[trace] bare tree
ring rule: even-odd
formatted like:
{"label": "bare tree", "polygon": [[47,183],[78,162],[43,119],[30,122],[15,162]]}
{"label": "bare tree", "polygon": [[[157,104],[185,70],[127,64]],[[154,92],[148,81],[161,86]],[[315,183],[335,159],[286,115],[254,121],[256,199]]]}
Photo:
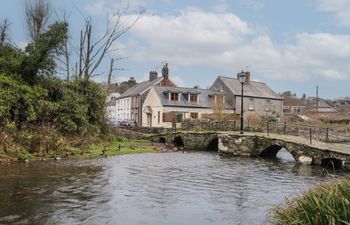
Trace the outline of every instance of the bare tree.
{"label": "bare tree", "polygon": [[26,0],[25,5],[25,11],[27,28],[30,36],[32,40],[36,40],[36,39],[40,33],[41,33],[46,29],[49,18],[50,17],[51,5],[49,0]]}
{"label": "bare tree", "polygon": [[100,75],[96,73],[99,66],[107,54],[111,52],[121,50],[119,49],[112,49],[113,44],[118,40],[131,29],[143,14],[144,10],[140,10],[127,25],[123,20],[129,10],[129,6],[125,6],[127,7],[122,8],[116,13],[111,18],[107,16],[107,22],[105,30],[102,36],[94,41],[94,31],[92,22],[90,18],[86,19],[84,28],[81,32],[80,38],[79,55],[79,72],[78,77],[88,80],[92,77]]}
{"label": "bare tree", "polygon": [[107,78],[107,85],[106,90],[107,88],[107,94],[109,94],[111,88],[111,84],[113,76],[113,72],[115,71],[119,71],[124,70],[126,69],[114,67],[114,62],[124,59],[123,57],[118,57],[120,58],[112,58],[110,64],[109,72]]}
{"label": "bare tree", "polygon": [[[66,81],[69,81],[70,79],[70,73],[71,69],[72,71],[75,69],[71,68],[70,57],[74,49],[74,47],[71,43],[70,40],[70,36],[68,33],[67,39],[65,39],[62,50],[62,54],[57,58],[55,59],[60,63],[60,67],[58,69],[65,75],[66,79]],[[63,14],[59,14],[56,10],[55,13],[59,21],[63,22],[68,23],[68,15],[66,11],[63,12]]]}
{"label": "bare tree", "polygon": [[107,94],[109,94],[111,82],[113,70],[114,59],[112,58],[110,63],[110,67],[107,79]]}
{"label": "bare tree", "polygon": [[210,102],[210,107],[213,111],[214,120],[219,121],[223,120],[224,118],[225,103],[224,102],[224,95],[218,94],[219,95],[215,95],[214,99]]}
{"label": "bare tree", "polygon": [[6,44],[5,43],[8,38],[8,31],[10,24],[8,19],[7,18],[3,20],[0,24],[0,45]]}

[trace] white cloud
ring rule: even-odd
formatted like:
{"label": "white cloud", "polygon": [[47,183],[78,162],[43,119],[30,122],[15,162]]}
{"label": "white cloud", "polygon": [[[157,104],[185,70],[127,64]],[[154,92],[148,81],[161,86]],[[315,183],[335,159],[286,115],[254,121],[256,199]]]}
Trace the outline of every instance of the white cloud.
{"label": "white cloud", "polygon": [[[136,39],[129,41],[128,49],[133,48],[133,57],[138,60],[151,59],[157,60],[158,62],[166,60],[173,61],[180,61],[189,65],[202,62],[204,56],[221,54],[225,52],[228,46],[232,45],[237,46],[243,41],[242,37],[251,33],[247,23],[238,18],[236,15],[228,13],[224,14],[207,13],[194,8],[190,8],[181,12],[179,16],[170,16],[148,15],[143,16],[132,29],[131,32]],[[132,15],[128,19],[133,20]]]}
{"label": "white cloud", "polygon": [[320,10],[327,12],[334,13],[337,21],[339,25],[348,26],[350,25],[350,0],[316,0],[317,3]]}
{"label": "white cloud", "polygon": [[[292,43],[275,43],[268,35],[261,33],[232,13],[219,13],[207,12],[192,8],[181,11],[177,16],[144,15],[131,31],[131,38],[124,42],[126,49],[125,54],[129,56],[129,60],[148,63],[167,61],[172,64],[182,67],[197,67],[228,70],[234,73],[250,65],[251,74],[258,74],[267,79],[280,79],[300,81],[322,78],[329,79],[350,79],[350,35],[333,35],[326,33],[301,33],[292,38]],[[133,19],[132,15],[125,19]]]}

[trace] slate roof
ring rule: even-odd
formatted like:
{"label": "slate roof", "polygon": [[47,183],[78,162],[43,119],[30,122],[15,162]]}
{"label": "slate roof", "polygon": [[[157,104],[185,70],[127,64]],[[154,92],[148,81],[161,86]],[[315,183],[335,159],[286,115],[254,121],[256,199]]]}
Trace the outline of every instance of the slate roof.
{"label": "slate roof", "polygon": [[127,90],[117,98],[119,99],[127,97],[134,96],[140,94],[141,94],[145,91],[146,91],[156,84],[163,80],[163,77],[158,77],[158,78],[152,81],[150,81],[148,80],[140,83]]}
{"label": "slate roof", "polygon": [[112,98],[109,102],[107,102],[106,106],[115,106],[116,104],[116,98]]}
{"label": "slate roof", "polygon": [[[283,97],[282,97],[276,93],[264,83],[255,81],[250,81],[249,84],[245,84],[244,87],[244,96],[258,97],[274,99],[278,99],[283,100]],[[222,76],[217,77],[222,80],[222,81],[230,90],[234,95],[241,95],[241,84],[238,79]]]}
{"label": "slate roof", "polygon": [[[204,89],[191,88],[177,87],[167,87],[155,86],[154,89],[159,97],[163,106],[185,107],[200,108],[210,108],[210,97],[208,96],[214,96],[215,94],[219,94],[219,92],[214,90]],[[188,100],[181,94],[181,96],[180,101],[169,101],[169,98],[165,94],[170,92],[173,93],[184,93],[198,94],[199,100],[199,102],[188,102]]]}

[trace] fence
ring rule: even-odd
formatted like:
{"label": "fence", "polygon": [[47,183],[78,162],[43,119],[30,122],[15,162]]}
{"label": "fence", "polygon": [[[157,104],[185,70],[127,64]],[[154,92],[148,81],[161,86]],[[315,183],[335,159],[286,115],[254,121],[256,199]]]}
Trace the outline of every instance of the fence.
{"label": "fence", "polygon": [[[265,132],[268,134],[272,133],[290,135],[308,137],[310,141],[314,140],[318,140],[326,142],[350,142],[350,125],[345,125],[341,126],[333,125],[332,127],[328,127],[324,125],[313,125],[309,123],[303,123],[297,122],[293,123],[281,122],[260,122],[244,121],[244,131],[251,132]],[[195,130],[218,131],[239,131],[240,127],[240,120],[232,120],[230,121],[220,121],[216,122],[208,121],[186,121],[182,123],[181,130]]]}
{"label": "fence", "polygon": [[[309,123],[299,122],[292,123],[282,122],[260,122],[244,121],[244,132],[263,132],[269,135],[270,133],[300,136],[310,139],[310,143],[313,140],[318,140],[326,142],[350,142],[350,125],[344,125],[342,126],[334,125],[330,127],[323,125],[313,125]],[[184,130],[185,131],[240,131],[240,120],[212,121],[195,121],[184,121],[176,128],[150,127],[124,127],[124,129],[132,130],[138,132],[153,134],[171,132]]]}

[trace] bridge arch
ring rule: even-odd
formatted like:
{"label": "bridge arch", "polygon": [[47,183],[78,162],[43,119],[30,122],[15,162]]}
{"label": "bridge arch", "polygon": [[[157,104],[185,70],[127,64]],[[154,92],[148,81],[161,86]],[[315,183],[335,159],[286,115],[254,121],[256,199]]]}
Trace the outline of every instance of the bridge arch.
{"label": "bridge arch", "polygon": [[333,158],[325,158],[321,160],[321,166],[325,167],[330,168],[336,169],[343,168],[343,161],[339,159]]}
{"label": "bridge arch", "polygon": [[266,146],[262,146],[262,151],[260,151],[259,156],[265,158],[275,158],[279,152],[283,149],[289,153],[294,159],[297,162],[300,155],[296,152],[294,147],[287,144],[283,142],[279,141],[275,142],[274,142],[264,145]]}
{"label": "bridge arch", "polygon": [[219,142],[218,137],[216,137],[212,139],[208,144],[206,148],[207,151],[217,151],[220,149],[218,148]]}
{"label": "bridge arch", "polygon": [[173,141],[173,144],[177,147],[184,147],[184,143],[182,138],[180,137],[182,136],[176,136]]}
{"label": "bridge arch", "polygon": [[282,146],[275,144],[273,144],[271,145],[266,148],[260,153],[260,157],[269,158],[271,158],[276,157],[277,153],[282,149]]}
{"label": "bridge arch", "polygon": [[164,137],[159,137],[158,142],[164,144],[166,143],[166,138]]}

